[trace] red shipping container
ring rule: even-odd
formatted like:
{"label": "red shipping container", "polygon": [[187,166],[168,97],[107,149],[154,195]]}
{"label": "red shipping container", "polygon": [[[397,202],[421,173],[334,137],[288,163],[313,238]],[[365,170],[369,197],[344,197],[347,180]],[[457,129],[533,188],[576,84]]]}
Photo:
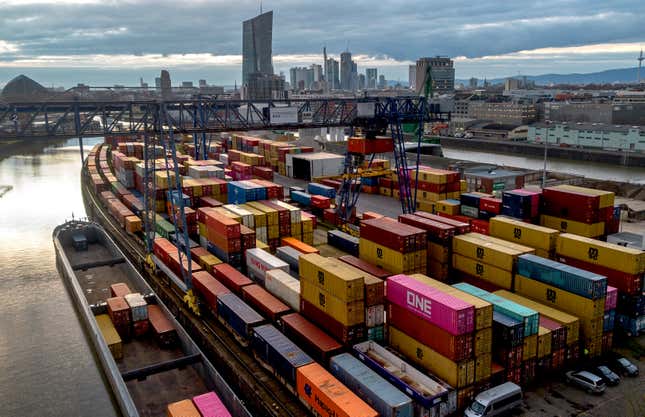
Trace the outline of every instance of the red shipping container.
{"label": "red shipping container", "polygon": [[385,217],[382,214],[368,211],[363,213],[363,220],[378,219]]}
{"label": "red shipping container", "polygon": [[212,197],[199,197],[199,207],[212,207],[214,208],[223,206],[223,203],[219,201]]}
{"label": "red shipping container", "polygon": [[502,200],[497,198],[485,197],[480,198],[480,204],[479,209],[490,213],[497,214],[501,213],[502,204]]}
{"label": "red shipping container", "polygon": [[314,207],[321,209],[326,209],[330,207],[331,205],[331,199],[328,197],[317,195],[312,195],[311,198],[311,205]]}
{"label": "red shipping container", "polygon": [[241,252],[241,237],[233,238],[228,238],[217,233],[212,230],[207,229],[207,237],[209,241],[220,249],[228,254],[233,253]]}
{"label": "red shipping container", "polygon": [[112,298],[113,297],[123,297],[128,294],[132,293],[127,284],[123,283],[115,283],[110,286],[110,290]]}
{"label": "red shipping container", "polygon": [[129,326],[131,321],[130,314],[130,308],[129,306],[123,297],[111,297],[106,300],[108,312],[111,320],[115,327]]}
{"label": "red shipping container", "polygon": [[466,216],[460,215],[451,215],[444,213],[438,213],[438,216],[457,221],[462,223],[466,223],[471,224],[472,218]]}
{"label": "red shipping container", "polygon": [[148,305],[148,311],[150,326],[159,344],[166,347],[173,345],[176,340],[176,330],[173,324],[163,312],[159,305]]}
{"label": "red shipping container", "polygon": [[339,181],[328,179],[323,179],[321,182],[321,184],[334,188],[337,190],[339,189],[342,183]]}
{"label": "red shipping container", "polygon": [[223,284],[206,271],[198,271],[200,272],[193,273],[192,280],[193,287],[197,293],[201,295],[211,309],[215,312],[217,304],[216,301],[218,296],[224,294],[232,292]]}
{"label": "red shipping container", "polygon": [[233,292],[239,295],[241,294],[241,289],[245,286],[255,283],[252,280],[228,264],[223,263],[214,266],[213,271],[215,274],[215,278],[222,283]]}
{"label": "red shipping container", "polygon": [[347,148],[349,153],[367,154],[382,153],[393,152],[394,146],[391,138],[379,138],[375,139],[355,138],[349,138]]}
{"label": "red shipping container", "polygon": [[642,286],[643,274],[630,274],[605,267],[600,265],[594,264],[564,256],[558,255],[558,261],[565,264],[601,275],[606,276],[608,285],[616,288],[620,291],[632,295],[639,295],[642,291]]}
{"label": "red shipping container", "polygon": [[388,304],[388,323],[400,330],[414,339],[430,347],[439,353],[456,362],[466,359],[471,358],[473,354],[473,332],[460,335],[454,335],[438,326],[423,319],[411,312],[395,304]]}
{"label": "red shipping container", "polygon": [[360,228],[360,234],[362,238],[375,242],[394,250],[403,253],[407,253],[427,248],[427,234],[424,230],[411,226],[397,222],[393,219],[379,218],[381,219],[362,220]]}
{"label": "red shipping container", "polygon": [[[317,217],[314,215],[310,213],[303,210],[302,212],[301,210],[301,216],[303,221],[306,219],[311,219],[313,226],[314,229],[318,228],[317,227]],[[353,216],[355,216],[355,207],[354,209]]]}
{"label": "red shipping container", "polygon": [[338,217],[335,210],[330,208],[329,209],[325,209],[323,213],[323,220],[333,225],[337,225]]}
{"label": "red shipping container", "polygon": [[539,325],[550,330],[551,332],[551,347],[552,351],[564,348],[566,346],[567,332],[567,328],[559,323],[552,320],[540,314],[539,319]]}
{"label": "red shipping container", "polygon": [[543,188],[542,195],[543,206],[547,207],[552,204],[562,207],[570,207],[583,210],[586,209],[600,209],[600,197],[588,194],[578,193],[571,190],[565,190],[551,187]]}
{"label": "red shipping container", "polygon": [[455,227],[455,235],[469,233],[471,232],[470,222],[465,222],[454,220],[450,218],[437,215],[421,211],[417,211],[413,214],[430,220],[431,220],[446,224]]}
{"label": "red shipping container", "polygon": [[601,215],[600,209],[587,207],[583,206],[579,207],[575,206],[572,202],[556,200],[548,201],[544,200],[541,209],[542,214],[563,218],[570,220],[588,224],[600,222],[605,220]]}
{"label": "red shipping container", "polygon": [[263,315],[272,321],[276,321],[281,315],[290,311],[289,307],[263,288],[256,284],[252,284],[242,288],[242,298]]}
{"label": "red shipping container", "polygon": [[346,255],[338,257],[338,259],[348,264],[365,272],[378,278],[383,280],[392,275],[392,274],[385,270],[369,263],[365,261],[351,255]]}
{"label": "red shipping container", "polygon": [[435,241],[435,240],[446,241],[454,236],[456,227],[438,222],[413,214],[403,214],[398,217],[399,222],[413,226],[426,231],[429,239]]}
{"label": "red shipping container", "polygon": [[145,320],[141,320],[139,321],[133,322],[133,331],[134,337],[140,337],[145,335],[148,333],[150,325],[149,326],[149,321],[150,320],[146,319]]}
{"label": "red shipping container", "polygon": [[215,233],[228,238],[239,238],[240,234],[240,223],[229,217],[212,210],[211,208],[198,208],[198,220],[206,225],[207,229],[211,230]]}
{"label": "red shipping container", "polygon": [[475,233],[481,233],[479,234],[489,235],[489,221],[485,220],[478,219],[475,219],[471,220],[471,231]]}
{"label": "red shipping container", "polygon": [[366,335],[365,325],[346,326],[341,323],[301,297],[300,300],[300,314],[301,314],[315,324],[324,329],[333,337],[346,345],[351,345],[363,341]]}
{"label": "red shipping container", "polygon": [[319,327],[314,324],[298,313],[285,314],[279,319],[278,324],[285,336],[291,340],[312,356],[315,360],[327,365],[330,358],[342,352],[343,348],[335,339],[326,333]]}

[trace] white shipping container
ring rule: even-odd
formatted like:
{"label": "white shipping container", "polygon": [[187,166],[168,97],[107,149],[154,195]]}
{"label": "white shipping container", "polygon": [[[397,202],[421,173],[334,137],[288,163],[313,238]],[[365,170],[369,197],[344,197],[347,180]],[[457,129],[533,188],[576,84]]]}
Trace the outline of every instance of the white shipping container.
{"label": "white shipping container", "polygon": [[256,239],[262,241],[260,242],[268,243],[267,226],[262,226],[264,227],[259,227],[255,229],[256,233]]}
{"label": "white shipping container", "polygon": [[366,321],[366,325],[368,328],[383,325],[385,320],[385,311],[383,303],[378,305],[374,305],[366,308],[366,314],[365,312]]}
{"label": "white shipping container", "polygon": [[254,269],[256,273],[261,275],[261,277],[256,277],[263,282],[265,281],[265,274],[267,270],[280,269],[288,273],[289,271],[289,265],[285,262],[262,249],[255,248],[245,250],[247,269]]}
{"label": "white shipping container", "polygon": [[134,321],[140,321],[148,319],[148,313],[147,304],[143,296],[139,293],[132,293],[124,296],[126,302],[131,309],[132,319]]}
{"label": "white shipping container", "polygon": [[285,202],[278,200],[272,200],[273,203],[289,210],[290,212],[290,223],[297,223],[301,222],[301,209]]}
{"label": "white shipping container", "polygon": [[280,269],[272,270],[266,271],[265,276],[265,286],[267,290],[286,304],[290,306],[294,311],[299,311],[300,307],[300,281]]}
{"label": "white shipping container", "polygon": [[241,217],[242,223],[245,226],[249,228],[254,229],[254,214],[249,211],[237,205],[231,204],[227,204],[222,207],[237,215]]}
{"label": "white shipping container", "polygon": [[[344,156],[328,153],[320,153],[286,154],[286,170],[287,176],[309,180],[315,177],[340,175],[343,171],[344,160]],[[294,168],[296,158],[298,161],[298,166]]]}
{"label": "white shipping container", "polygon": [[226,166],[230,165],[229,164],[228,160],[229,162],[228,154],[224,154],[224,153],[219,155],[219,161],[223,163]]}

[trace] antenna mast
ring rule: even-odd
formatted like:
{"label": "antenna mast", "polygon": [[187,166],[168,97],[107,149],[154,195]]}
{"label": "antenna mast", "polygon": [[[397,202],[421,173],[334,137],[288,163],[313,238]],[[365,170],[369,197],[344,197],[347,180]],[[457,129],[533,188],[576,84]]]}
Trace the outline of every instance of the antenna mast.
{"label": "antenna mast", "polygon": [[643,50],[641,49],[639,57],[637,58],[639,63],[638,68],[638,84],[641,84],[641,69],[643,60],[645,60],[645,58],[643,55]]}

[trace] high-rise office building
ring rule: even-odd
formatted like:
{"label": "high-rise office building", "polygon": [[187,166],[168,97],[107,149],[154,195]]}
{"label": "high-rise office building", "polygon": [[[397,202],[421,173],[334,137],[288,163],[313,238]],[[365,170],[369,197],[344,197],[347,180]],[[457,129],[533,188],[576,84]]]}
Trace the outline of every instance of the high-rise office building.
{"label": "high-rise office building", "polygon": [[243,74],[243,84],[248,84],[250,74],[257,73],[267,75],[273,75],[272,54],[272,24],[273,12],[270,11],[243,22],[243,62],[242,66]]}
{"label": "high-rise office building", "polygon": [[322,66],[318,64],[312,64],[311,68],[313,72],[313,82],[318,83],[323,80]]}
{"label": "high-rise office building", "polygon": [[364,90],[366,87],[366,78],[365,74],[358,74],[358,87],[357,85],[358,90]]}
{"label": "high-rise office building", "polygon": [[155,77],[155,86],[156,90],[161,90],[161,77]]}
{"label": "high-rise office building", "polygon": [[409,65],[409,88],[414,89],[416,88],[416,65]]}
{"label": "high-rise office building", "polygon": [[381,89],[385,89],[387,85],[387,82],[384,75],[382,73],[379,77],[378,88]]}
{"label": "high-rise office building", "polygon": [[351,53],[347,51],[341,53],[340,58],[341,58],[340,67],[340,88],[344,90],[351,90],[351,82],[353,70],[353,63],[351,57]]}
{"label": "high-rise office building", "polygon": [[366,71],[366,80],[367,88],[370,89],[377,89],[378,72],[376,68],[367,68]]}
{"label": "high-rise office building", "polygon": [[161,94],[165,97],[170,96],[171,92],[171,81],[169,73],[167,70],[162,70],[161,73],[160,80]]}
{"label": "high-rise office building", "polygon": [[202,79],[201,78],[198,82],[199,88],[204,88],[208,86],[206,80]]}
{"label": "high-rise office building", "polygon": [[335,90],[340,88],[340,81],[339,62],[332,58],[328,58],[326,66],[325,73],[327,85],[330,90]]}
{"label": "high-rise office building", "polygon": [[472,89],[476,89],[478,85],[478,79],[474,77],[471,77],[469,81],[469,87]]}
{"label": "high-rise office building", "polygon": [[243,87],[244,95],[243,99],[256,100],[281,99],[286,98],[285,84],[285,80],[283,76],[268,74],[254,73],[249,75],[249,82]]}
{"label": "high-rise office building", "polygon": [[422,94],[425,88],[426,74],[429,65],[431,71],[433,92],[442,93],[449,93],[454,91],[455,70],[453,61],[450,58],[437,56],[437,57],[420,58],[416,64],[416,77],[415,81],[417,93]]}

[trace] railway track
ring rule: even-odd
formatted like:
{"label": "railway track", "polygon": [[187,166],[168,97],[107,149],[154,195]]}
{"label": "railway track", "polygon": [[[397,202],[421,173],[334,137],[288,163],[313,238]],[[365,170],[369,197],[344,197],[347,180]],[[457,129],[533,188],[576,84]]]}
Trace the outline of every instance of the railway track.
{"label": "railway track", "polygon": [[144,248],[116,224],[109,214],[103,208],[86,181],[87,177],[83,171],[81,181],[83,198],[88,216],[103,226],[119,243],[122,249],[135,265],[139,266],[143,272],[143,276],[209,358],[218,370],[254,414],[262,416],[282,416],[299,417],[310,414],[306,407],[278,381],[276,377],[258,363],[248,349],[242,347],[228,331],[213,318],[199,318],[184,306],[182,292],[172,284],[171,280],[153,273],[146,265]]}

